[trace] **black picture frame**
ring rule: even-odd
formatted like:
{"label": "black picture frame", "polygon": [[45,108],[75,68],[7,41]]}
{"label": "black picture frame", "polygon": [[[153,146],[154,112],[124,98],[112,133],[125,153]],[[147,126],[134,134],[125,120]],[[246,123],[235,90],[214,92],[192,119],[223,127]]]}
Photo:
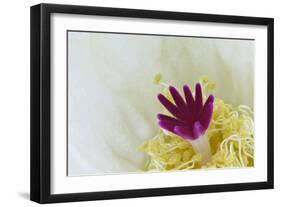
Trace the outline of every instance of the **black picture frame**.
{"label": "black picture frame", "polygon": [[[201,14],[164,11],[143,10],[112,8],[48,4],[40,4],[31,7],[31,34],[30,38],[31,46],[31,147],[30,158],[31,156],[30,193],[30,200],[40,203],[47,203],[111,199],[141,197],[202,193],[264,189],[272,189],[274,186],[274,154],[273,150],[274,120],[274,72],[273,68],[274,37],[274,19],[268,18],[205,14]],[[232,184],[227,184],[196,186],[147,189],[95,192],[76,193],[70,194],[51,194],[51,172],[51,162],[50,155],[51,145],[50,141],[51,117],[50,110],[51,104],[51,97],[50,82],[51,78],[50,65],[50,34],[51,30],[50,15],[53,13],[59,13],[123,17],[174,20],[184,21],[225,23],[267,26],[267,42],[268,40],[267,55],[268,60],[267,67],[267,72],[268,76],[267,89],[268,96],[267,99],[268,109],[267,125],[268,129],[267,140],[267,182],[255,182]]]}

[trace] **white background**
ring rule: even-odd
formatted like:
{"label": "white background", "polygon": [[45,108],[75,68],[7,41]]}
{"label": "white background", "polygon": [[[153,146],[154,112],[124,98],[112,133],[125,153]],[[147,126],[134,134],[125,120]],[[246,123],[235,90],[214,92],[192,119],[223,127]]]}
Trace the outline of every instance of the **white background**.
{"label": "white background", "polygon": [[[0,135],[2,141],[0,149],[1,165],[0,176],[1,206],[35,206],[36,204],[28,200],[29,194],[29,6],[45,1],[6,1],[1,4],[1,28],[0,49],[1,53],[0,70],[1,71],[0,78],[1,102],[0,113],[1,126]],[[190,195],[167,197],[143,198],[122,200],[59,204],[52,205],[55,206],[140,206],[146,206],[156,205],[169,206],[173,205],[214,206],[228,206],[265,205],[280,202],[281,184],[280,175],[281,165],[279,161],[281,157],[280,151],[278,149],[281,143],[279,137],[281,132],[278,123],[280,123],[280,109],[275,107],[275,160],[276,165],[275,172],[276,176],[275,181],[275,190],[221,193],[198,195]],[[214,0],[211,2],[198,0],[194,1],[153,1],[149,0],[133,1],[128,0],[89,1],[82,0],[78,1],[50,1],[47,2],[59,3],[78,4],[102,6],[127,7],[133,8],[167,10],[208,13],[215,13],[237,15],[275,17],[275,57],[280,57],[281,53],[280,39],[277,38],[281,36],[281,21],[280,6],[277,1],[273,1],[267,0],[260,3],[251,1],[239,0],[229,2],[225,1]],[[281,90],[281,83],[278,79],[280,72],[281,61],[275,58],[275,89],[276,93],[275,104],[277,106],[281,104],[280,96],[276,92]]]}

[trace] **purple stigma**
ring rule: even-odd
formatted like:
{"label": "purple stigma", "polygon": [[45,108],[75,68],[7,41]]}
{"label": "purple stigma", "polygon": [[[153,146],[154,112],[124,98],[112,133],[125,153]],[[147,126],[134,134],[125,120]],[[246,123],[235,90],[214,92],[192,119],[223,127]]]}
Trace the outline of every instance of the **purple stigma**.
{"label": "purple stigma", "polygon": [[159,126],[164,129],[180,136],[185,139],[192,140],[196,140],[204,134],[208,128],[212,118],[214,97],[213,94],[209,96],[203,105],[203,101],[201,85],[198,82],[195,87],[195,97],[193,98],[190,88],[186,85],[183,86],[184,98],[180,95],[176,88],[172,86],[169,87],[170,94],[171,94],[174,101],[174,104],[163,95],[159,93],[158,98],[162,105],[170,112],[172,116],[162,114],[158,114],[157,117],[159,121]]}

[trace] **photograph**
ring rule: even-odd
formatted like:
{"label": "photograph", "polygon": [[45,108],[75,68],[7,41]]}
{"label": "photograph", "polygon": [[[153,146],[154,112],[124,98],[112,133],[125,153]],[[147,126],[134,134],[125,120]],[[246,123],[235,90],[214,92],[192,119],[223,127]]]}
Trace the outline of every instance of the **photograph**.
{"label": "photograph", "polygon": [[31,7],[31,68],[31,87],[30,188],[31,200],[40,203],[67,202],[208,193],[265,189],[274,189],[274,101],[273,83],[274,79],[274,19],[249,15],[241,16],[222,14],[196,13],[111,7],[54,4],[38,4]]}
{"label": "photograph", "polygon": [[281,143],[281,129],[278,125],[281,121],[281,78],[281,52],[281,15],[279,2],[260,1],[256,2],[242,0],[230,1],[152,1],[112,0],[102,1],[92,0],[86,1],[38,0],[24,1],[2,1],[1,44],[1,114],[1,194],[0,207],[35,207],[53,204],[49,207],[92,207],[96,205],[102,207],[202,207],[258,207],[281,202],[281,161],[281,150],[277,150]]}
{"label": "photograph", "polygon": [[67,66],[66,70],[67,82],[67,176],[96,176],[103,175],[181,171],[185,173],[196,170],[219,170],[239,168],[255,168],[255,154],[254,105],[255,39],[231,38],[227,37],[189,36],[154,34],[144,34],[72,30],[67,30],[66,34],[67,48]]}

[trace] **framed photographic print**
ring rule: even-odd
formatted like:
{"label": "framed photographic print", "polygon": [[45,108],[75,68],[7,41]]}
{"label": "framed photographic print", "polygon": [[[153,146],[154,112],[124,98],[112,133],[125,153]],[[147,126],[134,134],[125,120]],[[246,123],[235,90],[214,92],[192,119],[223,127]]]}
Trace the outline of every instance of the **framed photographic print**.
{"label": "framed photographic print", "polygon": [[124,198],[246,190],[273,188],[273,19],[269,18],[234,16],[113,8],[44,4],[31,6],[31,200],[42,203]]}

